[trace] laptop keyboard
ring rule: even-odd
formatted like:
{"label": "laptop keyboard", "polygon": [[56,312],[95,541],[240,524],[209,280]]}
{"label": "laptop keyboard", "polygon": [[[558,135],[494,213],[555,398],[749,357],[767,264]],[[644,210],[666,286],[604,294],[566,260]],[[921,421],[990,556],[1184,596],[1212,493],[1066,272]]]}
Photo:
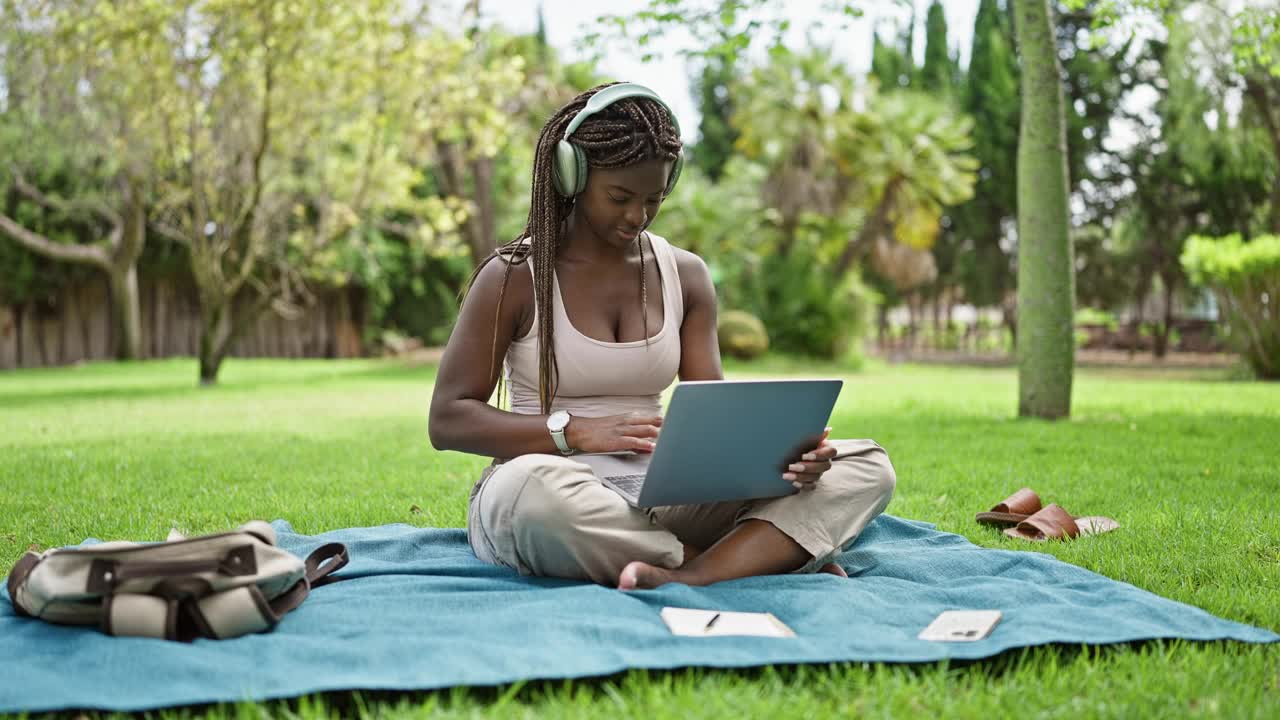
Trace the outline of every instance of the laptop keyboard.
{"label": "laptop keyboard", "polygon": [[635,474],[616,476],[609,476],[608,479],[622,493],[634,497],[638,497],[641,488],[645,477],[644,473]]}

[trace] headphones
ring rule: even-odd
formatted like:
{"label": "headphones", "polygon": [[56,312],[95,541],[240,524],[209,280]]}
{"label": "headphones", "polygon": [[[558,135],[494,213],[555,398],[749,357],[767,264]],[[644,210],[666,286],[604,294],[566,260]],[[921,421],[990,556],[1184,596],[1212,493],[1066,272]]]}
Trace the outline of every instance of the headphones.
{"label": "headphones", "polygon": [[[570,136],[589,117],[613,103],[626,98],[637,97],[648,98],[655,101],[665,109],[678,135],[680,126],[672,110],[655,92],[644,86],[632,83],[619,83],[600,90],[591,97],[584,108],[574,116],[567,127],[564,136],[556,145],[553,166],[553,184],[558,193],[567,198],[572,198],[584,191],[587,183],[588,165],[585,152],[570,141]],[[680,174],[684,159],[682,149],[674,161],[663,196],[665,197],[671,193]]]}

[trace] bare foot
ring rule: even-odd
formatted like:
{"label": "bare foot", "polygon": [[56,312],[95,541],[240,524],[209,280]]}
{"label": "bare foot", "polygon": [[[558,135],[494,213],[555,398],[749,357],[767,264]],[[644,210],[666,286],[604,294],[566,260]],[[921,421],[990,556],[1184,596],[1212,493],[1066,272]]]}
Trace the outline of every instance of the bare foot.
{"label": "bare foot", "polygon": [[704,551],[703,550],[687,543],[682,543],[683,553],[682,566],[688,564]]}
{"label": "bare foot", "polygon": [[682,582],[688,584],[701,584],[694,581],[683,573],[658,567],[639,561],[633,561],[624,567],[619,576],[618,585],[618,590],[652,589],[671,582]]}
{"label": "bare foot", "polygon": [[849,574],[838,564],[833,562],[825,565],[820,569],[820,572],[835,575],[840,577],[847,578]]}

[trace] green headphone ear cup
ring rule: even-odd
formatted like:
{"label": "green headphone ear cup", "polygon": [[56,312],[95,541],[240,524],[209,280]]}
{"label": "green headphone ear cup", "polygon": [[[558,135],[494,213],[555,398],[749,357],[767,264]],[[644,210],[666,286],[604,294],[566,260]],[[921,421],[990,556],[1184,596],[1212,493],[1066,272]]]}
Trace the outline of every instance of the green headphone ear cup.
{"label": "green headphone ear cup", "polygon": [[553,184],[557,192],[565,197],[572,197],[577,194],[576,189],[578,182],[578,149],[566,140],[561,140],[556,144],[553,166]]}
{"label": "green headphone ear cup", "polygon": [[575,196],[585,191],[588,173],[588,164],[585,152],[577,146],[573,146],[576,163],[575,184],[574,183],[573,195]]}
{"label": "green headphone ear cup", "polygon": [[671,194],[681,173],[684,162],[684,154],[682,148],[678,153],[672,167],[666,188],[664,192],[664,197]]}

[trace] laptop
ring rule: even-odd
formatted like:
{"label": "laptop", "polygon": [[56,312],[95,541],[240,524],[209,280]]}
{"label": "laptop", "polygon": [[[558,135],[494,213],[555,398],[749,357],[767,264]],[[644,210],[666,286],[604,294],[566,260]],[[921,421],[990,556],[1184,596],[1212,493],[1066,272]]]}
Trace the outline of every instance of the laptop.
{"label": "laptop", "polygon": [[785,380],[682,381],[674,391],[653,453],[616,453],[575,455],[574,459],[589,465],[602,482],[636,508],[775,497],[797,492],[792,484],[780,478],[786,467],[819,443],[843,383],[840,379]]}

